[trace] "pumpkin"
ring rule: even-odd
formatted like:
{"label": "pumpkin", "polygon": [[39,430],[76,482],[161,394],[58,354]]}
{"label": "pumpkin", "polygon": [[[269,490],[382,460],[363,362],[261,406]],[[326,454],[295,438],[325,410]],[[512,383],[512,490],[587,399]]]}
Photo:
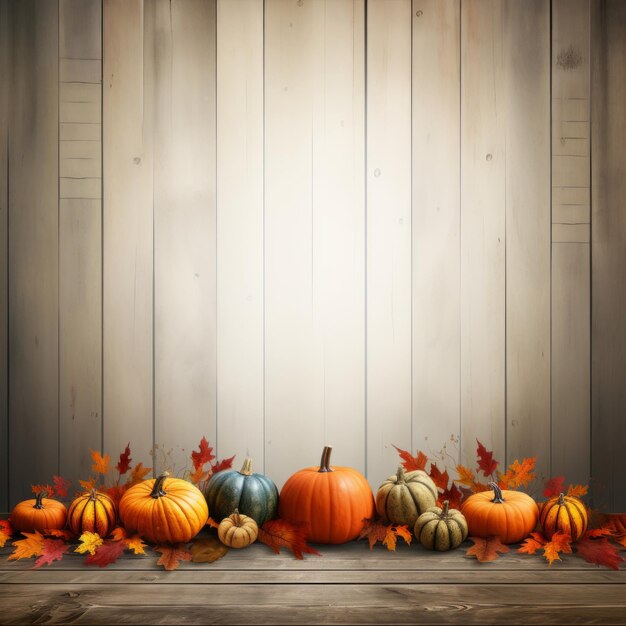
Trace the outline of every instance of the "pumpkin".
{"label": "pumpkin", "polygon": [[549,500],[543,506],[540,514],[539,521],[546,539],[550,540],[555,532],[559,531],[571,537],[572,541],[576,541],[582,537],[587,529],[588,521],[588,517],[586,507],[580,499],[570,496],[565,496],[562,492],[560,495]]}
{"label": "pumpkin", "polygon": [[92,489],[91,491],[78,496],[70,506],[68,514],[68,525],[71,531],[76,535],[80,535],[87,531],[96,533],[102,537],[108,536],[115,526],[117,517],[116,510],[113,500],[107,495]]}
{"label": "pumpkin", "polygon": [[406,473],[403,467],[399,466],[397,473],[385,480],[379,488],[376,497],[376,510],[385,521],[400,524],[405,524],[413,528],[418,517],[427,510],[435,506],[437,502],[437,488],[431,478],[422,469]]}
{"label": "pumpkin", "polygon": [[209,514],[205,498],[201,491],[188,481],[177,478],[170,478],[168,473],[164,472],[155,479],[148,479],[129,488],[120,500],[120,518],[128,531],[137,533],[149,541],[155,543],[184,543],[190,541],[205,526]]}
{"label": "pumpkin", "polygon": [[468,536],[468,527],[466,519],[458,509],[449,509],[449,501],[445,500],[442,507],[433,507],[420,515],[415,524],[414,534],[418,541],[426,548],[430,550],[445,551],[457,548]]}
{"label": "pumpkin", "polygon": [[262,526],[264,522],[276,516],[278,504],[278,489],[272,480],[262,474],[252,473],[252,462],[251,458],[246,458],[240,470],[224,470],[213,475],[210,480],[205,493],[209,509],[214,520],[219,522],[226,517],[235,509],[254,519],[258,526]]}
{"label": "pumpkin", "polygon": [[229,516],[224,518],[220,523],[218,529],[218,536],[221,542],[226,545],[233,548],[242,548],[246,547],[255,541],[258,536],[259,528],[255,520],[248,516],[241,514],[236,508],[234,513]]}
{"label": "pumpkin", "polygon": [[373,517],[375,508],[373,494],[365,477],[356,470],[349,467],[330,466],[331,446],[326,446],[323,451],[319,467],[315,466],[302,469],[291,476],[281,490],[279,501],[279,514],[282,518],[304,523],[310,540],[317,543],[330,544],[340,544],[356,539],[363,527],[363,519]]}
{"label": "pumpkin", "polygon": [[56,500],[47,498],[47,491],[42,491],[37,494],[36,498],[23,501],[17,504],[11,512],[10,521],[14,529],[21,532],[27,532],[32,533],[36,531],[40,531],[56,529],[63,529],[66,523],[67,517],[67,510],[64,504]]}
{"label": "pumpkin", "polygon": [[467,521],[470,535],[483,538],[498,536],[503,543],[507,544],[519,542],[529,535],[535,528],[538,520],[538,507],[534,500],[523,492],[512,490],[502,490],[494,481],[488,484],[493,489],[471,495],[461,506],[461,510]]}

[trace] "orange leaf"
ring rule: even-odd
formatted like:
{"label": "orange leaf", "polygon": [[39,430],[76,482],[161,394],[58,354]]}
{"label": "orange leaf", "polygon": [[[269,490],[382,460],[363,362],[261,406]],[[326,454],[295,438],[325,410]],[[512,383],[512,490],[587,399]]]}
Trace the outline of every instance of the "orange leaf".
{"label": "orange leaf", "polygon": [[61,539],[53,538],[46,538],[45,537],[41,554],[35,563],[34,568],[38,568],[45,564],[49,565],[53,562],[62,559],[64,554],[66,553],[70,546]]}
{"label": "orange leaf", "polygon": [[44,529],[42,533],[46,536],[56,537],[68,541],[74,537],[73,533],[71,531],[63,529]]}
{"label": "orange leaf", "polygon": [[169,571],[177,569],[181,561],[191,561],[192,557],[192,553],[185,548],[185,544],[180,543],[175,545],[161,545],[154,547],[155,551],[159,552],[163,555],[157,560],[157,565],[162,565],[165,569]]}
{"label": "orange leaf", "polygon": [[211,517],[209,517],[205,525],[209,527],[217,529],[218,527],[219,529],[219,524]]}
{"label": "orange leaf", "polygon": [[102,568],[105,567],[114,562],[122,555],[126,548],[126,544],[123,542],[112,540],[106,540],[96,549],[94,554],[90,554],[85,560],[85,565],[97,565]]}
{"label": "orange leaf", "polygon": [[135,555],[145,554],[145,549],[146,545],[141,539],[140,535],[137,534],[125,540],[125,544],[127,549],[131,550]]}
{"label": "orange leaf", "polygon": [[110,455],[106,454],[103,457],[100,452],[93,450],[90,451],[93,462],[92,466],[92,471],[97,474],[106,475],[108,472],[110,460]]}
{"label": "orange leaf", "polygon": [[13,528],[8,520],[0,520],[0,548],[4,547],[7,540],[9,540],[13,533]]}
{"label": "orange leaf", "polygon": [[116,526],[110,534],[111,539],[114,541],[121,541],[126,540],[128,536],[125,529],[120,526]]}
{"label": "orange leaf", "polygon": [[87,481],[83,480],[79,480],[79,483],[84,490],[86,491],[90,491],[96,487],[96,478],[92,477]]}
{"label": "orange leaf", "polygon": [[539,533],[533,532],[530,537],[526,538],[519,549],[518,548],[517,553],[534,554],[539,550],[543,548],[547,542],[545,538]]}
{"label": "orange leaf", "polygon": [[207,463],[215,459],[215,455],[213,453],[213,448],[209,444],[205,437],[203,436],[200,442],[199,447],[199,451],[192,451],[191,456],[194,468],[195,469],[201,468]]}
{"label": "orange leaf", "polygon": [[502,554],[508,552],[509,550],[508,546],[502,544],[499,537],[490,537],[486,539],[475,537],[469,537],[469,539],[473,541],[475,545],[471,546],[466,552],[466,556],[473,556],[480,562],[487,562],[495,560],[498,556],[498,553]]}
{"label": "orange leaf", "polygon": [[407,545],[411,544],[413,536],[409,530],[407,525],[395,525],[393,530],[396,535],[404,540]]}
{"label": "orange leaf", "polygon": [[122,497],[129,487],[125,484],[121,485],[114,485],[105,489],[105,492],[109,495],[116,505],[118,505]]}
{"label": "orange leaf", "polygon": [[282,547],[289,549],[297,559],[303,559],[303,553],[319,555],[319,552],[307,544],[306,523],[295,522],[278,518],[279,519],[267,520],[259,530],[258,540],[267,545],[278,555]]}
{"label": "orange leaf", "polygon": [[202,466],[197,467],[189,476],[190,481],[197,485],[208,476],[208,472],[205,471]]}
{"label": "orange leaf", "polygon": [[533,472],[537,458],[532,458],[524,458],[521,463],[517,459],[511,464],[509,466],[505,475],[501,477],[499,483],[501,488],[510,489],[514,489],[521,486],[526,486],[535,478],[535,474]]}
{"label": "orange leaf", "polygon": [[588,494],[588,485],[574,485],[570,484],[567,493],[568,496],[575,497],[582,497]]}
{"label": "orange leaf", "polygon": [[130,443],[128,443],[124,450],[120,455],[119,460],[116,466],[117,471],[121,475],[127,473],[130,468],[130,464],[132,460],[130,456],[131,453],[130,448]]}
{"label": "orange leaf", "polygon": [[132,470],[131,475],[127,481],[125,486],[129,487],[139,483],[145,479],[147,475],[152,472],[152,468],[144,467],[142,462],[139,462]]}
{"label": "orange leaf", "polygon": [[426,455],[423,452],[419,451],[416,457],[412,456],[410,452],[399,448],[392,444],[394,448],[398,451],[399,455],[403,461],[402,464],[406,471],[424,470],[428,459]]}
{"label": "orange leaf", "polygon": [[448,484],[449,480],[449,476],[447,470],[441,472],[438,468],[435,463],[431,463],[429,475],[437,487],[443,491],[447,489]]}
{"label": "orange leaf", "polygon": [[54,494],[54,487],[48,484],[43,485],[43,484],[39,485],[31,485],[31,490],[34,495],[38,495],[40,493],[44,491],[47,492],[48,496],[50,496]]}
{"label": "orange leaf", "polygon": [[543,492],[543,497],[551,498],[558,495],[564,491],[564,476],[557,476],[546,481]]}
{"label": "orange leaf", "polygon": [[601,565],[618,571],[621,562],[625,560],[619,555],[618,550],[607,538],[594,539],[590,538],[587,532],[584,537],[575,544],[576,552],[587,561],[594,564]]}
{"label": "orange leaf", "polygon": [[613,529],[607,526],[598,528],[591,529],[585,534],[589,538],[607,537],[615,535]]}
{"label": "orange leaf", "polygon": [[623,547],[626,548],[626,533],[625,535],[621,535],[614,538],[615,541]]}
{"label": "orange leaf", "polygon": [[499,463],[493,459],[493,451],[487,451],[485,447],[481,442],[477,440],[477,448],[478,470],[482,471],[485,477],[489,477],[493,475],[496,470]]}
{"label": "orange leaf", "polygon": [[475,481],[475,476],[474,472],[470,469],[460,464],[456,465],[456,470],[459,476],[456,482],[457,482],[470,488],[472,487]]}
{"label": "orange leaf", "polygon": [[41,556],[44,548],[44,536],[37,531],[33,533],[22,532],[26,539],[13,541],[14,552],[8,557],[8,560],[20,560],[24,558],[28,558]]}
{"label": "orange leaf", "polygon": [[549,564],[552,565],[555,560],[561,560],[559,554],[562,553],[572,553],[571,542],[571,536],[564,534],[560,531],[558,531],[552,535],[551,541],[547,542],[544,547],[544,555]]}
{"label": "orange leaf", "polygon": [[592,523],[596,526],[605,526],[611,529],[615,534],[619,535],[626,534],[626,514],[603,514],[596,511],[592,511]]}
{"label": "orange leaf", "polygon": [[374,545],[379,541],[391,551],[395,551],[398,537],[401,537],[409,545],[413,539],[407,525],[386,524],[378,517],[363,520],[364,525],[358,539],[368,538],[370,549],[373,549]]}

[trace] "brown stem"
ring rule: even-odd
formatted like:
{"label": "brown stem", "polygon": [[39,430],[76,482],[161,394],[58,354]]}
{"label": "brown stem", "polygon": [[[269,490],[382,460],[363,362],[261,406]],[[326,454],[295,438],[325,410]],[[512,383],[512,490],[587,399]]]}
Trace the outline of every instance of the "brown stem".
{"label": "brown stem", "polygon": [[252,474],[252,460],[250,457],[246,457],[239,473],[248,476]]}
{"label": "brown stem", "polygon": [[502,492],[499,486],[494,482],[492,481],[487,484],[493,489],[494,493],[494,499],[491,501],[494,503],[504,503],[505,500],[504,500]]}
{"label": "brown stem", "polygon": [[325,446],[323,450],[320,463],[319,472],[329,472],[333,471],[330,465],[330,457],[332,450],[332,446]]}
{"label": "brown stem", "polygon": [[561,506],[565,504],[564,498],[564,494],[562,493],[560,493],[558,500],[558,505],[562,505]]}
{"label": "brown stem", "polygon": [[92,488],[90,492],[90,494],[89,499],[92,501],[96,501],[97,499],[97,492],[95,488]]}
{"label": "brown stem", "polygon": [[163,487],[165,479],[169,476],[169,472],[162,472],[156,479],[151,492],[151,497],[157,499],[160,497],[167,495]]}
{"label": "brown stem", "polygon": [[233,518],[233,522],[235,526],[240,527],[242,526],[242,521],[241,516],[238,510],[238,508],[236,508],[232,514]]}
{"label": "brown stem", "polygon": [[36,496],[36,501],[34,505],[33,506],[34,509],[42,509],[44,508],[43,501],[42,503],[43,498],[48,496],[48,492],[45,490],[41,490]]}
{"label": "brown stem", "polygon": [[398,468],[396,475],[396,482],[398,483],[405,482],[406,472],[403,466],[401,464]]}
{"label": "brown stem", "polygon": [[449,501],[447,500],[445,500],[443,504],[441,516],[444,517],[448,515],[449,509]]}

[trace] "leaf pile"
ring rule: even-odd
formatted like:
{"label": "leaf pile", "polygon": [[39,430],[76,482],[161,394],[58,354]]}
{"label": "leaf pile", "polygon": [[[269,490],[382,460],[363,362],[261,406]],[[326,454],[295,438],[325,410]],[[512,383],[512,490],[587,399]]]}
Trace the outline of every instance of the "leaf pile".
{"label": "leaf pile", "polygon": [[402,538],[406,544],[410,545],[412,540],[412,535],[407,525],[390,524],[386,524],[378,517],[364,520],[364,526],[358,538],[360,540],[366,538],[368,539],[370,549],[373,549],[374,545],[379,541],[391,551],[395,551],[398,538]]}

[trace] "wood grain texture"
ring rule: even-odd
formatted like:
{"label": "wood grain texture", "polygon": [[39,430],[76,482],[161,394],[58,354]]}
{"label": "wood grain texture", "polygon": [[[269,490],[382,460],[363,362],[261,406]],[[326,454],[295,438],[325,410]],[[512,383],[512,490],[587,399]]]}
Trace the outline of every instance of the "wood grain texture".
{"label": "wood grain texture", "polygon": [[626,304],[626,245],[626,213],[626,182],[623,165],[626,140],[626,119],[623,108],[626,97],[626,76],[623,70],[626,59],[626,2],[593,1],[591,7],[592,84],[591,88],[592,110],[592,239],[591,243],[592,301],[592,393],[591,470],[594,488],[594,506],[616,512],[626,511],[626,490],[620,473],[626,441],[626,424],[622,410],[626,403],[626,388],[624,384],[624,373],[626,366],[626,322],[621,312]]}
{"label": "wood grain texture", "polygon": [[550,272],[550,64],[550,2],[546,0],[530,0],[523,3],[508,0],[503,4],[504,110],[495,111],[506,118],[505,143],[506,268],[506,437],[507,463],[526,457],[537,457],[536,473],[540,481],[550,478]]}
{"label": "wood grain texture", "polygon": [[460,0],[453,0],[420,2],[413,0],[412,91],[412,225],[413,275],[412,286],[413,308],[412,380],[413,388],[413,434],[412,449],[438,450],[445,445],[445,450],[457,463],[459,459],[460,422],[460,107]]}
{"label": "wood grain texture", "polygon": [[9,226],[9,324],[11,345],[9,359],[10,503],[14,503],[31,494],[30,486],[50,479],[59,470],[58,429],[58,138],[58,3],[32,0],[11,4],[13,35],[13,73],[9,149],[9,206],[11,211]]}
{"label": "wood grain texture", "polygon": [[394,0],[387,2],[367,1],[367,214],[367,330],[367,447],[368,477],[373,487],[378,487],[384,478],[393,473],[398,462],[397,453],[392,444],[409,450],[412,443],[411,396],[411,164],[411,0]]}
{"label": "wood grain texture", "polygon": [[[71,198],[59,200],[59,429],[60,473],[68,479],[74,481],[89,474],[91,462],[89,449],[100,450],[102,445],[102,246],[102,199]],[[102,13],[100,0],[59,0],[59,58],[86,63],[101,58]],[[101,142],[59,141],[59,178],[89,178],[101,184],[102,165]],[[59,81],[59,123],[81,123],[84,119],[81,111],[72,107],[96,105],[97,114],[92,123],[101,126],[101,84],[88,84]]]}
{"label": "wood grain texture", "polygon": [[227,0],[217,0],[217,152],[220,157],[217,164],[218,193],[217,198],[217,329],[217,385],[218,453],[222,456],[237,455],[236,465],[248,454],[253,458],[256,470],[264,471],[264,284],[263,259],[264,251],[263,144],[264,122],[263,79],[264,75],[263,58],[264,43],[263,3],[258,0],[246,0],[234,3]]}
{"label": "wood grain texture", "polygon": [[145,54],[154,59],[154,86],[146,92],[154,111],[154,294],[155,442],[171,452],[165,460],[159,454],[155,461],[157,470],[180,471],[189,461],[190,451],[197,445],[203,435],[214,444],[216,439],[216,95],[216,5],[214,1],[180,0],[171,3],[166,0],[154,3],[154,24],[146,24],[146,29],[154,28],[151,47],[144,47]]}

